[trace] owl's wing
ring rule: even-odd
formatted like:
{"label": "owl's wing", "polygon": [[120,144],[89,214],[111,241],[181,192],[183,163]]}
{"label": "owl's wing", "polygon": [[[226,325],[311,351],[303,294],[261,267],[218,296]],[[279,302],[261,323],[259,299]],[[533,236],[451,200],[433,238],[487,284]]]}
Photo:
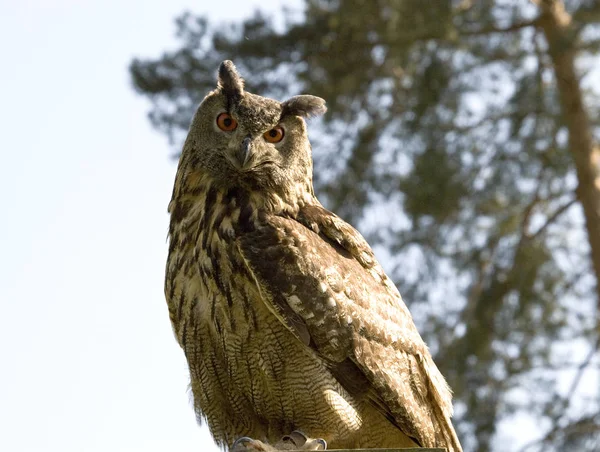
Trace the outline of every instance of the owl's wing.
{"label": "owl's wing", "polygon": [[460,445],[450,421],[452,410],[450,390],[415,327],[411,316],[394,285],[382,270],[365,240],[355,229],[321,206],[310,206],[302,209],[296,218],[273,216],[261,218],[255,230],[239,238],[240,249],[249,268],[253,274],[266,304],[297,337],[313,349],[326,361],[333,374],[351,394],[367,397],[394,424],[423,447],[445,446],[451,451],[460,451]]}

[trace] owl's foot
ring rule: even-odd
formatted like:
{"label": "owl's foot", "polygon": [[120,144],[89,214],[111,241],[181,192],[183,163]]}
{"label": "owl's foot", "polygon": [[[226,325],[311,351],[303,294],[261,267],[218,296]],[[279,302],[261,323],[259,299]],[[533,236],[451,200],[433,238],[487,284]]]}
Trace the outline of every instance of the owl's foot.
{"label": "owl's foot", "polygon": [[320,438],[315,439],[309,438],[303,433],[299,431],[295,431],[286,435],[278,442],[273,446],[268,445],[260,441],[245,437],[239,438],[232,446],[230,452],[269,452],[290,451],[294,450],[303,451],[313,451],[326,450],[327,444],[325,440]]}
{"label": "owl's foot", "polygon": [[312,451],[327,450],[327,444],[325,440],[320,438],[313,439],[308,437],[300,431],[296,430],[289,434],[284,436],[275,446],[277,450],[291,450]]}
{"label": "owl's foot", "polygon": [[234,442],[229,452],[277,452],[277,449],[262,442],[248,437],[241,437]]}

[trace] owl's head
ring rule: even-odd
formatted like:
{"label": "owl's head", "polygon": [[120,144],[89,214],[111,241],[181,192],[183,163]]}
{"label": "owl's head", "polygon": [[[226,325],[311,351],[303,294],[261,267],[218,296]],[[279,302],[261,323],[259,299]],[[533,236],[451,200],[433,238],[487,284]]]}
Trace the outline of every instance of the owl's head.
{"label": "owl's head", "polygon": [[192,181],[208,180],[224,188],[235,186],[254,191],[270,191],[281,192],[294,186],[312,193],[312,157],[304,118],[325,113],[325,101],[318,97],[307,95],[296,96],[281,102],[244,91],[244,82],[231,61],[224,61],[219,67],[217,88],[206,96],[200,105],[193,119],[181,158],[178,173],[179,185],[190,188]]}

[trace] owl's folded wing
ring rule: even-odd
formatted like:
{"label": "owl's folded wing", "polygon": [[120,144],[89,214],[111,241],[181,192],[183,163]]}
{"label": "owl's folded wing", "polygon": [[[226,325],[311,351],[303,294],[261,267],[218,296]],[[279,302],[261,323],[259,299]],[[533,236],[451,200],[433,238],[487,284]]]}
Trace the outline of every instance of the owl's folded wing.
{"label": "owl's folded wing", "polygon": [[239,240],[240,249],[268,307],[306,345],[312,347],[331,369],[332,373],[349,392],[363,394],[394,424],[423,447],[443,446],[455,451],[461,450],[450,422],[452,408],[450,390],[431,358],[430,354],[415,327],[412,319],[397,290],[376,261],[368,244],[354,228],[320,206],[313,206],[302,210],[296,219],[278,216],[263,217],[255,230],[244,235]]}

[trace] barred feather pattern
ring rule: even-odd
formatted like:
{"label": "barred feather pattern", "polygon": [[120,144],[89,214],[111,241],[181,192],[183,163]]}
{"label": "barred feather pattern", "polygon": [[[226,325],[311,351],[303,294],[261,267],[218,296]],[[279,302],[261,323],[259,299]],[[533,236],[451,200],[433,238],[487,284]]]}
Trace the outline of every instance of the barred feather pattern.
{"label": "barred feather pattern", "polygon": [[[170,206],[169,251],[166,270],[165,291],[174,332],[187,358],[191,379],[191,390],[198,419],[206,421],[216,442],[226,448],[243,435],[272,444],[296,429],[313,438],[325,438],[330,448],[445,447],[451,452],[462,452],[450,418],[452,413],[451,392],[421,338],[398,291],[382,269],[364,238],[351,226],[321,206],[313,193],[311,151],[304,118],[325,112],[324,100],[306,94],[280,102],[245,92],[243,81],[232,62],[224,61],[219,69],[217,89],[207,95],[194,116],[178,167]],[[285,129],[285,138],[278,144],[270,143],[263,135],[274,127]],[[217,122],[224,112],[237,122],[236,130],[223,129]]]}
{"label": "barred feather pattern", "polygon": [[273,443],[295,429],[301,429],[314,437],[326,438],[330,447],[409,446],[416,444],[394,426],[365,399],[359,400],[348,393],[332,374],[324,361],[302,343],[261,300],[261,294],[236,245],[238,235],[255,231],[259,212],[248,193],[235,189],[223,192],[203,181],[203,190],[195,189],[174,199],[170,206],[171,215],[169,255],[166,272],[165,291],[174,332],[186,355],[189,365],[194,405],[199,419],[205,419],[217,443],[226,447],[242,435]]}

